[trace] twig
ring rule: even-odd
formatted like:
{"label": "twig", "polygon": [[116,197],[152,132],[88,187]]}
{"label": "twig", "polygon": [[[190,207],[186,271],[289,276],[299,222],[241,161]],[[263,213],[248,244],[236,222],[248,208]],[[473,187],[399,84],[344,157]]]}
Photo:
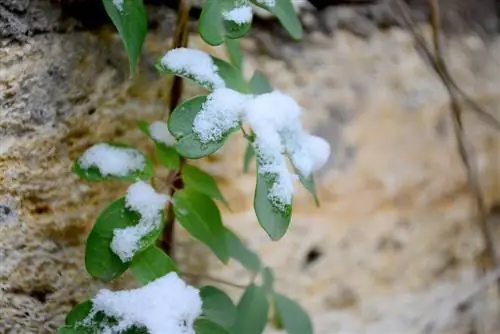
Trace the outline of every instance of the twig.
{"label": "twig", "polygon": [[[186,0],[179,0],[179,6],[177,16],[176,26],[174,35],[172,48],[186,47],[188,42],[188,31],[189,9],[189,5]],[[160,242],[160,247],[174,260],[174,250],[173,246],[174,240],[174,230],[175,216],[173,210],[173,206],[169,203],[167,210],[165,229],[164,230]],[[183,81],[181,77],[175,76],[172,85],[169,96],[169,112],[172,112],[177,106],[182,97],[183,87]],[[183,188],[183,183],[180,174],[180,170],[186,161],[182,157],[181,159],[179,169],[171,172],[167,180],[171,182],[172,186],[170,190],[170,195],[172,198],[176,191]]]}
{"label": "twig", "polygon": [[[462,110],[459,101],[459,96],[461,96],[469,106],[473,107],[474,111],[485,120],[489,120],[489,123],[500,129],[500,124],[494,117],[483,110],[459,88],[450,75],[442,54],[440,39],[440,21],[439,6],[437,0],[429,0],[431,12],[432,39],[434,48],[434,52],[430,51],[425,40],[417,31],[409,15],[407,6],[400,0],[397,3],[400,9],[403,19],[414,37],[416,42],[428,59],[443,83],[447,91],[449,96],[455,135],[457,143],[458,152],[466,172],[469,190],[474,199],[477,209],[477,222],[480,228],[485,241],[486,247],[483,257],[487,261],[480,266],[483,271],[499,268],[499,262],[495,244],[492,235],[492,230],[487,218],[487,210],[484,197],[478,177],[476,167],[471,156],[470,147],[467,142],[463,127]],[[500,280],[498,283],[500,289]]]}
{"label": "twig", "polygon": [[196,279],[204,279],[219,283],[238,288],[243,289],[248,288],[244,285],[231,282],[218,278],[212,277],[207,275],[184,272],[181,272],[180,275],[183,276],[190,277]]}

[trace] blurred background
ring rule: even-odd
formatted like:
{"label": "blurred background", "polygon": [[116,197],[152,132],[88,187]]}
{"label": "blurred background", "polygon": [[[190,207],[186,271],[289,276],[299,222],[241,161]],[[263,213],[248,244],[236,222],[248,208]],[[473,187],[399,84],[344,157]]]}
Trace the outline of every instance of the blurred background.
{"label": "blurred background", "polygon": [[[275,88],[293,96],[304,109],[303,122],[310,131],[327,139],[333,149],[328,165],[316,176],[321,207],[316,207],[309,194],[297,186],[291,230],[280,242],[271,242],[258,225],[252,208],[256,170],[243,174],[244,139],[236,134],[220,152],[195,163],[216,177],[233,211],[221,207],[224,219],[276,274],[276,289],[296,299],[309,311],[318,334],[500,333],[499,296],[494,282],[499,270],[485,276],[480,269],[484,261],[485,240],[480,229],[475,195],[469,191],[466,170],[460,158],[447,89],[416,42],[395,1],[295,1],[306,34],[301,42],[292,42],[275,19],[258,13],[251,34],[241,42],[245,53],[245,72],[249,76],[257,69],[267,74]],[[0,333],[53,333],[69,309],[103,286],[91,280],[83,266],[83,245],[90,226],[105,204],[125,191],[123,186],[112,183],[86,184],[70,172],[71,161],[94,143],[111,139],[133,144],[150,153],[153,148],[135,126],[137,119],[152,121],[164,117],[171,78],[157,74],[153,63],[170,48],[176,4],[147,0],[150,31],[145,44],[138,78],[127,82],[127,59],[120,41],[97,0],[40,1],[0,0]],[[453,80],[484,112],[500,120],[500,44],[497,0],[440,0],[442,54]],[[484,210],[493,242],[500,243],[500,130],[459,95],[467,147],[484,202]],[[224,267],[179,227],[175,240],[176,258],[183,271],[246,284],[251,277],[236,262]],[[405,0],[408,16],[432,50],[428,0]],[[197,3],[192,2],[190,46],[226,58],[225,48],[207,46],[196,33]],[[129,276],[109,285],[113,288],[133,286]],[[201,92],[194,85],[186,83],[185,98]],[[241,291],[230,289],[236,299]],[[267,333],[279,333],[270,325]]]}

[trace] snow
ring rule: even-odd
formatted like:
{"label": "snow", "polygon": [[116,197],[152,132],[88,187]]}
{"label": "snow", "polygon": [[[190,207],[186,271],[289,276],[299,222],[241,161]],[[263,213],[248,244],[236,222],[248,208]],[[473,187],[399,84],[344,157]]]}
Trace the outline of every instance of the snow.
{"label": "snow", "polygon": [[84,321],[84,325],[89,325],[97,312],[104,312],[107,316],[116,318],[118,323],[105,326],[102,333],[111,334],[120,333],[135,326],[147,329],[149,334],[195,334],[193,327],[194,321],[202,314],[202,301],[199,294],[199,290],[186,284],[174,271],[140,288],[115,292],[105,289],[100,290],[92,300],[93,307],[92,311]]}
{"label": "snow", "polygon": [[265,6],[266,7],[270,8],[274,8],[276,4],[275,0],[256,0],[257,3]]}
{"label": "snow", "polygon": [[119,12],[123,12],[124,8],[123,5],[124,7],[124,0],[113,0],[112,2],[115,7]]}
{"label": "snow", "polygon": [[142,238],[156,229],[161,225],[161,213],[170,197],[166,195],[157,193],[151,186],[143,181],[139,181],[129,186],[125,199],[125,206],[129,209],[140,214],[140,220],[136,225],[121,229],[115,229],[113,238],[111,242],[110,248],[123,262],[127,262],[131,260],[136,252],[140,247],[140,243]]}
{"label": "snow", "polygon": [[244,109],[246,103],[251,97],[226,88],[221,88],[213,91],[202,106],[201,110],[195,118],[193,125],[193,130],[198,136],[202,143],[220,141],[229,130],[238,126],[240,116]]}
{"label": "snow", "polygon": [[251,23],[253,15],[252,7],[247,4],[235,8],[229,11],[225,11],[222,13],[225,20],[234,22],[239,25]]}
{"label": "snow", "polygon": [[173,146],[175,143],[175,139],[171,134],[166,123],[159,121],[155,121],[150,125],[149,130],[151,137],[156,141],[164,144],[167,146]]}
{"label": "snow", "polygon": [[98,168],[100,172],[103,176],[111,175],[121,177],[125,176],[132,172],[142,170],[145,166],[145,158],[140,152],[134,149],[113,146],[105,143],[101,143],[93,146],[85,151],[83,155],[79,159],[79,163],[82,168],[87,169],[94,167]]}
{"label": "snow", "polygon": [[167,52],[160,61],[161,65],[177,74],[193,77],[194,80],[201,83],[210,85],[213,89],[225,87],[225,83],[218,73],[218,68],[214,63],[210,55],[199,50],[184,48],[176,48]]}

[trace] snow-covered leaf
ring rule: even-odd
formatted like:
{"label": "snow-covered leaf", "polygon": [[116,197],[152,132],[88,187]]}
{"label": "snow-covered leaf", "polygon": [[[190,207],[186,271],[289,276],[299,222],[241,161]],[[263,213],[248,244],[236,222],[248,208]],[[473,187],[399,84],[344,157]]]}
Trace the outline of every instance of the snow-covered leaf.
{"label": "snow-covered leaf", "polygon": [[265,289],[261,287],[251,284],[246,289],[237,306],[237,311],[236,322],[232,327],[230,333],[233,334],[261,334],[263,333],[267,323],[269,308],[269,303],[267,298]]}
{"label": "snow-covered leaf", "polygon": [[252,93],[257,94],[257,95],[262,94],[269,93],[273,91],[273,89],[268,79],[263,73],[259,71],[255,71],[249,83]]}
{"label": "snow-covered leaf", "polygon": [[156,279],[164,276],[172,271],[177,271],[177,267],[170,257],[157,247],[153,245],[135,256],[132,261],[131,267],[130,267],[134,276],[140,283],[144,285]]}
{"label": "snow-covered leaf", "polygon": [[304,188],[310,192],[313,197],[315,203],[318,208],[320,205],[319,198],[318,198],[315,184],[314,175],[311,174],[308,178],[304,177],[296,168],[295,171],[297,174],[299,178],[300,183],[304,186]]}
{"label": "snow-covered leaf", "polygon": [[288,334],[313,334],[313,326],[311,321],[307,313],[303,310],[301,306],[291,299],[278,293],[274,293],[274,298],[276,309],[277,316],[281,324]]}
{"label": "snow-covered leaf", "polygon": [[154,172],[153,164],[150,159],[137,150],[129,146],[119,143],[101,143],[93,146],[86,150],[80,158],[76,159],[71,170],[84,180],[91,181],[113,180],[132,181],[139,179],[145,180],[151,178]]}
{"label": "snow-covered leaf", "polygon": [[182,178],[185,186],[192,189],[196,190],[222,202],[225,206],[229,208],[228,202],[226,201],[218,187],[216,182],[213,177],[197,167],[187,164],[182,167]]}
{"label": "snow-covered leaf", "polygon": [[212,154],[222,147],[231,134],[235,129],[226,134],[222,140],[215,142],[202,143],[193,128],[194,119],[201,110],[203,104],[206,100],[208,96],[199,96],[185,101],[172,112],[168,121],[168,126],[171,133],[177,139],[176,150],[183,156],[190,159],[198,159]]}
{"label": "snow-covered leaf", "polygon": [[227,38],[232,39],[239,38],[245,35],[251,29],[252,15],[252,9],[246,1],[236,0],[209,0],[204,3],[199,22],[199,31],[201,36],[205,42],[211,45],[221,45]]}
{"label": "snow-covered leaf", "polygon": [[175,216],[181,225],[195,238],[207,245],[223,263],[227,264],[229,257],[229,253],[226,240],[225,233],[220,213],[216,205],[211,198],[204,194],[192,189],[185,188],[176,192],[173,198],[173,204]]}
{"label": "snow-covered leaf", "polygon": [[291,219],[292,209],[292,205],[285,205],[283,209],[278,209],[269,198],[269,192],[273,185],[273,182],[257,171],[257,179],[254,200],[254,207],[256,214],[259,223],[272,240],[276,241],[282,238],[285,234],[289,226]]}
{"label": "snow-covered leaf", "polygon": [[[85,262],[86,268],[90,275],[95,278],[107,282],[117,277],[127,270],[131,263],[122,261],[112,250],[110,245],[114,237],[114,229],[122,229],[137,225],[141,218],[139,214],[129,209],[125,206],[126,202],[125,197],[121,197],[113,202],[101,213],[88,237],[86,244],[85,257]],[[143,250],[154,244],[161,232],[161,225],[141,239],[140,246],[138,252]],[[160,215],[163,223],[163,211]]]}
{"label": "snow-covered leaf", "polygon": [[302,38],[303,34],[303,31],[301,23],[293,6],[291,0],[251,0],[254,4],[260,7],[265,9],[276,16],[279,20],[284,28],[287,30],[291,37],[297,40]]}
{"label": "snow-covered leaf", "polygon": [[146,12],[142,0],[103,0],[104,7],[118,31],[123,42],[129,59],[130,75],[132,75],[135,71],[147,31],[147,21]]}
{"label": "snow-covered leaf", "polygon": [[194,325],[195,333],[198,334],[229,334],[227,330],[223,327],[216,323],[204,318],[200,318],[195,321]]}
{"label": "snow-covered leaf", "polygon": [[237,261],[242,265],[248,270],[252,272],[258,272],[261,266],[260,260],[256,253],[247,248],[234,232],[226,228],[226,238],[229,250],[230,256]]}
{"label": "snow-covered leaf", "polygon": [[[173,136],[169,132],[165,135],[161,136],[151,132],[151,126],[144,121],[139,121],[137,125],[141,132],[142,132],[150,138],[152,139],[155,144],[155,152],[156,156],[160,163],[168,169],[173,170],[178,168],[180,164],[180,157],[176,150],[172,146],[176,143],[168,141],[168,136],[172,136],[172,140],[174,140]],[[166,131],[168,131],[167,124],[163,123]],[[156,122],[152,124],[158,124],[163,122]],[[167,139],[163,139],[166,137]]]}
{"label": "snow-covered leaf", "polygon": [[200,289],[200,295],[203,301],[203,315],[211,321],[227,329],[229,329],[234,324],[236,316],[236,308],[232,301],[224,292],[217,288],[212,286],[206,286]]}

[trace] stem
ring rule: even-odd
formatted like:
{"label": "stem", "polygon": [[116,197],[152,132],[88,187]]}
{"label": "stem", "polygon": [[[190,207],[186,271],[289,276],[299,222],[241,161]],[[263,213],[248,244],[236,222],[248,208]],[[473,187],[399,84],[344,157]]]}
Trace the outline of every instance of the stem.
{"label": "stem", "polygon": [[205,275],[192,273],[184,272],[183,272],[178,273],[182,276],[190,277],[196,279],[204,279],[219,283],[238,288],[242,289],[246,289],[248,287],[244,285],[231,282],[218,278],[213,277]]}
{"label": "stem", "polygon": [[[172,48],[187,47],[188,41],[189,5],[186,0],[179,0],[179,5],[175,30]],[[167,210],[165,229],[160,240],[160,248],[173,259],[174,257],[174,249],[173,245],[174,241],[174,228],[175,218],[173,210],[173,206],[169,203]],[[169,96],[169,113],[171,113],[178,105],[183,93],[183,81],[181,77],[175,76],[171,88]],[[181,157],[179,169],[171,172],[167,180],[173,180],[169,196],[172,198],[176,191],[183,188],[183,183],[180,175],[180,171],[185,163],[185,160]]]}

